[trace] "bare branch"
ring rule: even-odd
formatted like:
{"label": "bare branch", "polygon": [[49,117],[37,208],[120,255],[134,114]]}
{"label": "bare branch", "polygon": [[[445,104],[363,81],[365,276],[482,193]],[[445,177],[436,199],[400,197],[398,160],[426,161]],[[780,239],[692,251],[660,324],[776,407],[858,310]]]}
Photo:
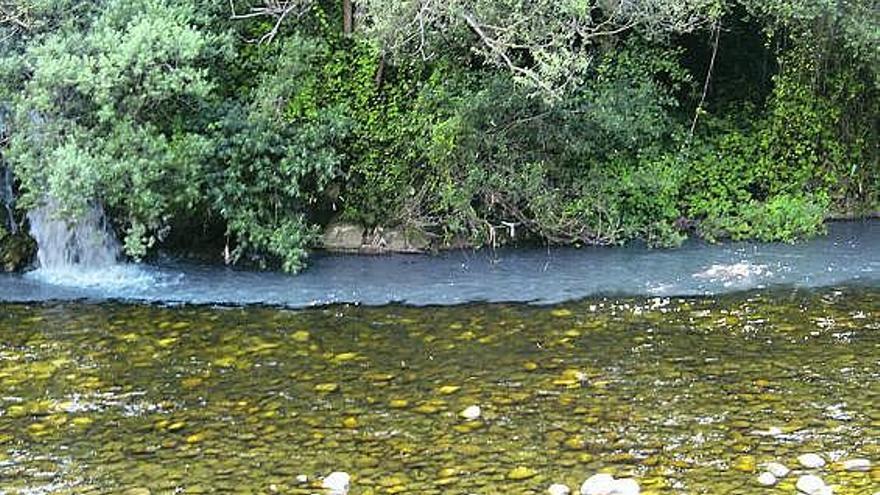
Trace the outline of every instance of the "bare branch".
{"label": "bare branch", "polygon": [[537,85],[548,92],[552,89],[549,84],[544,81],[529,69],[516,65],[507,54],[505,48],[501,46],[495,39],[487,36],[480,25],[470,13],[464,13],[463,18],[471,28],[480,38],[483,43],[492,52],[502,59],[509,69],[518,74],[525,76]]}
{"label": "bare branch", "polygon": [[285,19],[295,12],[296,17],[302,17],[311,9],[313,2],[309,0],[264,0],[263,6],[255,7],[251,7],[249,12],[240,14],[236,12],[235,7],[234,0],[229,0],[231,14],[230,19],[239,20],[250,19],[260,17],[273,17],[276,19],[272,28],[257,40],[249,40],[250,42],[265,43],[271,43],[277,35]]}

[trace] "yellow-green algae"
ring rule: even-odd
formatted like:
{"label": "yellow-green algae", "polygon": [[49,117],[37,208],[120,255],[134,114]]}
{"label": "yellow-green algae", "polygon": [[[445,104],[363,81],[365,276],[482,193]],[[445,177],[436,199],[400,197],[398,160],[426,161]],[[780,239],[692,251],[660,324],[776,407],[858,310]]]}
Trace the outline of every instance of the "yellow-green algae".
{"label": "yellow-green algae", "polygon": [[[296,483],[297,474],[316,480],[333,470],[346,470],[354,476],[352,494],[543,493],[552,481],[575,486],[596,471],[637,478],[646,494],[793,494],[794,474],[772,488],[757,487],[754,479],[768,460],[795,467],[797,455],[813,451],[840,459],[871,458],[874,468],[865,473],[847,473],[832,462],[822,474],[838,495],[869,495],[880,489],[880,290],[855,288],[814,292],[760,292],[712,298],[592,300],[549,308],[509,305],[414,308],[393,306],[380,308],[338,307],[301,311],[254,308],[161,307],[102,304],[0,305],[0,493],[276,493],[305,494],[318,492],[319,482]],[[470,405],[479,405],[483,413],[477,421],[465,421],[458,413]]]}

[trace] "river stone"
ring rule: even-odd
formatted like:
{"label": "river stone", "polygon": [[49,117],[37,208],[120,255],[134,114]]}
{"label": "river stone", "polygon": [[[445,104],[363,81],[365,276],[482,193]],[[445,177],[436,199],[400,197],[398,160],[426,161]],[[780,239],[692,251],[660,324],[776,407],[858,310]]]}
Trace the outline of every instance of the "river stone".
{"label": "river stone", "polygon": [[757,479],[757,483],[763,486],[772,486],[776,485],[777,481],[777,477],[773,474],[769,472],[765,472],[759,475]]}
{"label": "river stone", "polygon": [[842,465],[844,470],[848,471],[857,472],[865,472],[869,471],[871,467],[871,463],[868,459],[860,458],[851,459],[844,461]]}
{"label": "river stone", "polygon": [[550,486],[547,491],[549,495],[569,495],[571,491],[567,485],[557,483]]}
{"label": "river stone", "polygon": [[537,471],[527,467],[520,466],[513,469],[508,473],[507,478],[511,480],[523,480],[531,478],[537,475]]}
{"label": "river stone", "polygon": [[784,465],[780,463],[776,462],[771,462],[766,464],[767,472],[771,474],[777,478],[784,478],[790,473],[790,469]]}
{"label": "river stone", "polygon": [[364,243],[364,236],[365,230],[361,225],[340,223],[328,225],[322,236],[322,244],[325,249],[336,251],[345,251],[349,252],[359,250]]}
{"label": "river stone", "polygon": [[807,495],[831,495],[833,492],[831,488],[827,486],[823,480],[819,477],[814,475],[802,475],[798,480],[796,484],[796,488],[798,491]]}
{"label": "river stone", "polygon": [[350,474],[343,472],[333,472],[323,479],[322,486],[326,491],[327,489],[329,495],[347,495],[350,487]]}
{"label": "river stone", "polygon": [[611,495],[640,495],[640,488],[638,484],[634,479],[629,478],[627,479],[619,479],[614,481]]}
{"label": "river stone", "polygon": [[481,415],[481,408],[476,405],[471,405],[463,410],[460,415],[467,420],[473,421],[479,419]]}
{"label": "river stone", "polygon": [[826,461],[822,457],[817,454],[810,453],[808,454],[804,454],[798,457],[798,462],[804,467],[808,469],[813,469],[820,468],[826,465]]}
{"label": "river stone", "polygon": [[583,482],[580,488],[581,495],[613,495],[615,486],[615,480],[611,474],[600,473],[592,476]]}

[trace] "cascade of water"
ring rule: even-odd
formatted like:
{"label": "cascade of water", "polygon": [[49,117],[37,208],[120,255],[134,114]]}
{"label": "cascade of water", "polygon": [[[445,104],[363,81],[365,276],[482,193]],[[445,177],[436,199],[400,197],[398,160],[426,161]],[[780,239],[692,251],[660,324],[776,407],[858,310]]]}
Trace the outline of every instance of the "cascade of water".
{"label": "cascade of water", "polygon": [[[0,201],[5,211],[5,222],[0,225],[7,228],[14,234],[18,234],[18,226],[13,215],[14,204],[13,183],[13,177],[11,168],[3,163],[3,159],[2,152],[0,152]],[[2,146],[7,137],[7,112],[4,106],[0,105],[0,146]]]}
{"label": "cascade of water", "polygon": [[13,215],[14,201],[15,200],[12,187],[13,178],[11,169],[6,166],[0,165],[0,202],[4,208],[5,212],[5,221],[3,227],[5,227],[14,234],[18,234],[18,226]]}
{"label": "cascade of water", "polygon": [[32,237],[36,240],[38,248],[37,258],[41,269],[47,270],[82,269],[97,269],[110,267],[117,264],[121,253],[120,245],[110,229],[103,209],[97,205],[92,206],[80,217],[71,222],[57,217],[57,203],[51,199],[43,205],[30,211],[28,215]]}
{"label": "cascade of water", "polygon": [[39,267],[25,276],[41,282],[68,287],[97,289],[115,297],[124,297],[128,294],[177,282],[180,276],[168,276],[158,271],[122,261],[122,249],[112,230],[102,207],[96,204],[91,206],[84,214],[72,221],[59,218],[57,201],[49,200],[41,206],[30,211],[27,216],[30,224],[31,234],[38,246],[37,259]]}

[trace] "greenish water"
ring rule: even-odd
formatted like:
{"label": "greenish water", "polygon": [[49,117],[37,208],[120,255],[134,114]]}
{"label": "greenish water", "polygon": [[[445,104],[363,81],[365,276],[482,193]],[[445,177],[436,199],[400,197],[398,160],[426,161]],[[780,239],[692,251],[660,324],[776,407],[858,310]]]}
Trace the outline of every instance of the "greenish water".
{"label": "greenish water", "polygon": [[[338,469],[353,475],[353,493],[543,493],[552,481],[575,486],[598,470],[636,477],[646,494],[793,494],[794,475],[767,490],[754,482],[763,462],[780,461],[794,468],[797,455],[814,451],[834,460],[863,457],[874,461],[870,472],[848,473],[833,461],[821,474],[838,494],[864,495],[880,491],[880,290],[853,288],[812,292],[757,292],[702,299],[590,300],[558,306],[479,305],[451,307],[340,307],[299,311],[258,308],[153,307],[140,305],[82,304],[0,305],[0,493],[121,493],[132,488],[148,488],[154,493],[315,493],[317,485],[296,483],[297,474],[314,479]],[[468,422],[458,413],[471,404],[483,408],[480,420]]]}

